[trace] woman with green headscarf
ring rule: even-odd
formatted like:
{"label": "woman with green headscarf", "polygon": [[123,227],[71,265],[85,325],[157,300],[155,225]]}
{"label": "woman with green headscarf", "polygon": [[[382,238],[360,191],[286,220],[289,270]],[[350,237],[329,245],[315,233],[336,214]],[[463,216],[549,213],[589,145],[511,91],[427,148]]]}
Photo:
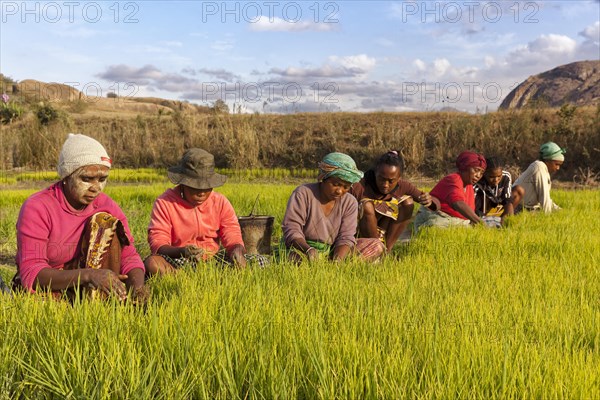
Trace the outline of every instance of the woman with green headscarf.
{"label": "woman with green headscarf", "polygon": [[305,259],[312,261],[318,259],[320,255],[327,256],[335,261],[344,259],[354,250],[364,258],[370,260],[378,258],[385,250],[383,243],[376,238],[362,238],[357,240],[355,236],[357,229],[358,205],[356,200],[348,191],[353,183],[359,182],[363,175],[351,157],[342,153],[335,152],[327,155],[319,164],[318,182],[302,185],[295,189],[288,202],[282,225],[283,241],[291,260],[298,261]]}
{"label": "woman with green headscarf", "polygon": [[548,213],[561,209],[550,197],[551,183],[551,175],[557,172],[561,167],[564,161],[564,155],[567,151],[553,142],[548,142],[540,145],[539,159],[530,164],[528,168],[519,177],[515,182],[513,187],[518,185],[522,187],[525,192],[522,206],[518,206],[515,212],[519,212],[523,209],[530,210],[539,210]]}

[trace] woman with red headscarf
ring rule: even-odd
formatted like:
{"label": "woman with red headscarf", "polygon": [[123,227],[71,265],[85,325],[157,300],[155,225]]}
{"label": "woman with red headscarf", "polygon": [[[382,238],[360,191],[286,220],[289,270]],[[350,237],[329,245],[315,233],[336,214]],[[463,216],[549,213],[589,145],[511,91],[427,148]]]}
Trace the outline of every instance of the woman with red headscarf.
{"label": "woman with red headscarf", "polygon": [[482,222],[475,212],[475,199],[473,185],[482,177],[486,167],[486,162],[483,155],[468,151],[464,151],[458,157],[456,161],[457,172],[445,176],[429,193],[440,200],[441,206],[439,211],[430,211],[425,207],[420,208],[414,223],[415,231],[425,226],[437,226],[441,227],[456,226],[467,226],[471,224],[477,224]]}

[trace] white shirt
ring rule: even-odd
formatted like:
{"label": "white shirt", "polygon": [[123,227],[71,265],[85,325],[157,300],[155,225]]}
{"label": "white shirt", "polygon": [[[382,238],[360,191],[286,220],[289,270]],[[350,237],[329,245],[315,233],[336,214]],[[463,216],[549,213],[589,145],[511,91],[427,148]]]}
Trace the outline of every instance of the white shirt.
{"label": "white shirt", "polygon": [[551,184],[551,178],[546,164],[542,161],[536,160],[523,172],[515,182],[514,185],[519,185],[523,187],[525,191],[523,202],[526,208],[540,207],[544,212],[549,213],[560,209],[560,207],[554,203],[550,196]]}

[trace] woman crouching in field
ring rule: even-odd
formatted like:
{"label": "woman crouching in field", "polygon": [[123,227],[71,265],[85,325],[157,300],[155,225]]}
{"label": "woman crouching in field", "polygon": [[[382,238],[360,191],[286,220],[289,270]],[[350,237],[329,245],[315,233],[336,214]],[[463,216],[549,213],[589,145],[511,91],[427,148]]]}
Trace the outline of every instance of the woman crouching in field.
{"label": "woman crouching in field", "polygon": [[425,207],[421,207],[415,219],[414,225],[417,232],[421,227],[432,226],[444,227],[453,226],[465,226],[482,223],[481,219],[475,212],[475,202],[473,185],[479,181],[485,171],[486,165],[485,159],[482,155],[468,151],[460,153],[456,161],[458,172],[445,176],[429,193],[440,200],[441,208],[437,211],[430,211]]}
{"label": "woman crouching in field", "polygon": [[120,300],[126,300],[128,288],[133,291],[134,300],[144,302],[147,298],[147,292],[144,286],[144,265],[134,246],[127,220],[119,206],[103,192],[112,162],[103,146],[89,136],[69,134],[59,155],[58,173],[61,180],[50,187],[29,197],[22,206],[17,222],[17,249],[16,262],[18,270],[13,282],[15,289],[22,288],[32,292],[38,289],[51,291],[56,298],[64,293],[71,298],[75,295],[74,288],[93,288],[106,295],[114,295]]}
{"label": "woman crouching in field", "polygon": [[502,169],[503,163],[496,157],[486,158],[487,167],[481,179],[474,185],[475,199],[475,212],[490,226],[499,226],[504,223],[505,217],[514,215],[514,211],[524,196],[525,191],[521,186],[517,185],[512,186],[512,182],[511,173]]}
{"label": "woman crouching in field", "polygon": [[282,225],[283,239],[290,260],[297,262],[306,259],[313,262],[321,254],[335,261],[344,260],[355,248],[364,259],[373,260],[381,256],[386,249],[378,238],[366,238],[356,239],[358,208],[357,200],[348,192],[352,184],[357,182],[363,177],[363,173],[357,169],[355,162],[350,156],[338,152],[328,154],[319,164],[318,182],[300,186],[294,190],[288,202]]}
{"label": "woman crouching in field", "polygon": [[380,157],[372,168],[365,172],[365,176],[360,182],[353,184],[350,193],[355,196],[359,203],[359,213],[358,236],[368,238],[379,238],[384,244],[388,252],[392,250],[393,246],[406,228],[412,217],[414,208],[414,200],[433,211],[439,210],[440,205],[439,200],[427,193],[421,191],[409,182],[401,179],[403,165],[403,161],[397,151],[390,151]]}
{"label": "woman crouching in field", "polygon": [[171,182],[177,186],[166,191],[155,201],[148,230],[148,239],[152,254],[144,261],[148,275],[169,273],[189,262],[193,264],[209,260],[219,252],[220,244],[224,246],[226,260],[242,267],[246,266],[245,249],[239,223],[232,205],[225,196],[217,192],[213,192],[213,188],[222,186],[227,180],[226,176],[216,173],[213,155],[200,148],[191,148],[185,152],[178,165],[169,168],[168,175]]}
{"label": "woman crouching in field", "polygon": [[[529,211],[541,210],[547,214],[561,209],[552,199],[550,195],[551,187],[551,175],[556,173],[561,167],[564,161],[564,155],[567,151],[553,142],[549,142],[541,145],[539,153],[539,159],[530,164],[526,171],[523,172],[515,182],[515,185],[520,185],[525,191],[522,208]],[[521,205],[516,211],[521,211]]]}

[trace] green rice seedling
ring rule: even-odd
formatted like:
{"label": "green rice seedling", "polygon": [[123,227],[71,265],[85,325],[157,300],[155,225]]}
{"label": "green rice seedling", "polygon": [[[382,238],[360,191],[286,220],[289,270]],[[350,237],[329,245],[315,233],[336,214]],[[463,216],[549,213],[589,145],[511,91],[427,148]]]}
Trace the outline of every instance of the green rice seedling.
{"label": "green rice seedling", "polygon": [[[26,294],[0,297],[0,398],[162,398],[167,399],[295,398],[492,398],[600,398],[600,305],[599,236],[600,198],[597,191],[556,191],[552,196],[564,209],[551,215],[525,213],[511,218],[506,229],[469,228],[428,229],[377,264],[353,259],[343,263],[318,262],[312,265],[276,262],[266,268],[230,269],[211,262],[195,267],[188,265],[176,274],[148,281],[152,297],[145,309],[110,301],[94,303],[83,298],[72,305]],[[148,255],[145,235],[153,200],[171,185],[166,181],[144,186],[107,186],[107,192],[119,203],[127,215],[140,253]],[[217,189],[228,196],[239,215],[249,213],[259,193],[259,212],[276,216],[276,226],[280,225],[288,196],[296,185],[229,183]],[[4,191],[0,201],[5,229],[14,226],[20,204],[32,191]],[[9,243],[2,251],[15,252],[16,246]]]}

